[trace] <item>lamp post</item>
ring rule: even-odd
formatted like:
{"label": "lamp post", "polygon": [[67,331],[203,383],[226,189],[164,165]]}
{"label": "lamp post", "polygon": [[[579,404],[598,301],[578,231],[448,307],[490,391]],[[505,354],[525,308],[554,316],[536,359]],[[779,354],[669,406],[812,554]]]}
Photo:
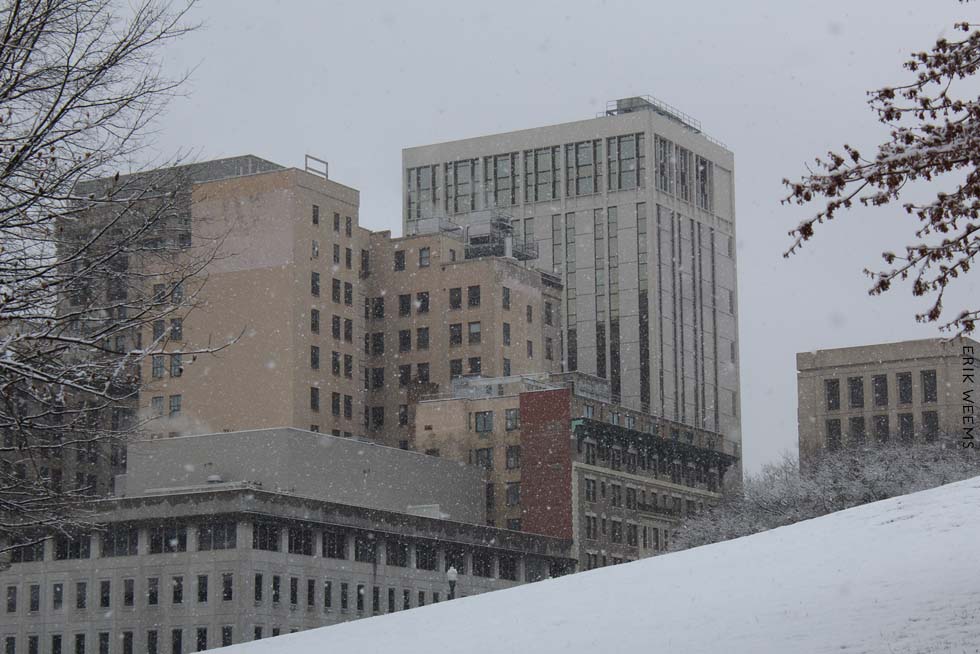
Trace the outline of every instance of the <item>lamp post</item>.
{"label": "lamp post", "polygon": [[455,599],[455,589],[458,576],[458,572],[454,566],[450,566],[446,573],[447,580],[449,585],[449,600]]}

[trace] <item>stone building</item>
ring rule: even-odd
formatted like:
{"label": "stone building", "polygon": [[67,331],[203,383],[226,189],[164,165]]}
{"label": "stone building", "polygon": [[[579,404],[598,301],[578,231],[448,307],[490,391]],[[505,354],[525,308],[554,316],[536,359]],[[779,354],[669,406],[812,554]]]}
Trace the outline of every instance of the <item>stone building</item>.
{"label": "stone building", "polygon": [[797,354],[799,434],[800,462],[805,465],[816,460],[822,452],[874,442],[898,441],[903,442],[932,441],[941,437],[956,440],[967,434],[963,430],[973,426],[974,382],[974,358],[978,344],[972,339],[962,337],[949,340],[927,339],[822,350]]}
{"label": "stone building", "polygon": [[7,652],[96,652],[181,654],[420,606],[449,599],[448,567],[457,568],[456,596],[472,595],[572,571],[568,540],[495,529],[484,524],[483,481],[478,469],[413,453],[289,428],[165,439],[133,444],[128,475],[118,483],[118,497],[95,502],[94,520],[101,524],[101,532],[63,535],[19,552],[0,578],[0,641]]}
{"label": "stone building", "polygon": [[487,522],[501,527],[573,540],[573,554],[582,568],[589,569],[650,556],[667,549],[671,535],[681,519],[721,500],[727,472],[732,483],[730,471],[740,457],[738,445],[710,432],[660,418],[612,403],[608,381],[579,372],[554,375],[534,375],[492,379],[459,379],[450,396],[419,401],[415,420],[416,446],[427,454],[468,463],[485,471]]}

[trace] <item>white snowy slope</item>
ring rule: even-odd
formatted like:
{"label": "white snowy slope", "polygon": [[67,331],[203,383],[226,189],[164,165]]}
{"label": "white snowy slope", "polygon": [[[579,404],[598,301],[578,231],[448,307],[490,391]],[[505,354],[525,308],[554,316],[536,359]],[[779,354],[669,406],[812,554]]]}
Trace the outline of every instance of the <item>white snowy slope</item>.
{"label": "white snowy slope", "polygon": [[237,654],[314,654],[349,651],[430,654],[435,652],[564,654],[617,652],[740,653],[836,653],[881,652],[889,654],[978,651],[980,644],[980,482],[978,478],[857,508],[742,539],[411,610],[222,649]]}

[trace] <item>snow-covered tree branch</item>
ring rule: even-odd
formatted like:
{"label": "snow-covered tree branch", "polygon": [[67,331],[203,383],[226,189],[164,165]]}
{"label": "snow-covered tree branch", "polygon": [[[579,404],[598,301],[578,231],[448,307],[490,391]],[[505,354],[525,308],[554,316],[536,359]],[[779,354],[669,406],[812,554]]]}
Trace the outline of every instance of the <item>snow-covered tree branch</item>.
{"label": "snow-covered tree branch", "polygon": [[[871,91],[869,103],[881,123],[889,127],[889,138],[869,157],[850,145],[816,160],[816,170],[796,181],[784,180],[790,191],[784,202],[798,205],[823,204],[817,211],[790,232],[793,241],[785,256],[796,253],[814,234],[817,226],[830,221],[855,204],[877,206],[900,204],[905,213],[918,221],[903,252],[883,252],[884,268],[864,271],[874,282],[869,292],[874,296],[888,291],[896,281],[912,280],[912,295],[927,297],[932,304],[915,318],[926,323],[941,320],[945,290],[956,279],[969,272],[980,247],[980,100],[974,95],[977,71],[980,64],[980,33],[972,23],[957,23],[956,30],[967,35],[960,39],[939,39],[930,51],[914,53],[904,66],[915,77],[906,84]],[[965,307],[942,326],[961,333],[973,331],[980,309]],[[932,183],[931,188],[939,188],[929,202],[902,201],[916,182]]]}

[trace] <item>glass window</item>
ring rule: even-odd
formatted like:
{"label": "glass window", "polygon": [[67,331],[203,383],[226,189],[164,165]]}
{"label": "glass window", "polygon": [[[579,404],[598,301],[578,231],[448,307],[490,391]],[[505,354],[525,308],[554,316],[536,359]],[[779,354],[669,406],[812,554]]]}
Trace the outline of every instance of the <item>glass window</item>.
{"label": "glass window", "polygon": [[936,370],[921,370],[922,398],[923,403],[932,403],[937,402],[938,398],[937,379]]}
{"label": "glass window", "polygon": [[493,411],[482,411],[475,413],[475,428],[478,433],[489,432],[493,431]]}
{"label": "glass window", "polygon": [[873,402],[875,407],[883,407],[888,405],[888,394],[887,375],[876,375],[872,377]]}
{"label": "glass window", "polygon": [[864,394],[863,377],[852,377],[848,379],[849,405],[850,408],[864,408]]}

